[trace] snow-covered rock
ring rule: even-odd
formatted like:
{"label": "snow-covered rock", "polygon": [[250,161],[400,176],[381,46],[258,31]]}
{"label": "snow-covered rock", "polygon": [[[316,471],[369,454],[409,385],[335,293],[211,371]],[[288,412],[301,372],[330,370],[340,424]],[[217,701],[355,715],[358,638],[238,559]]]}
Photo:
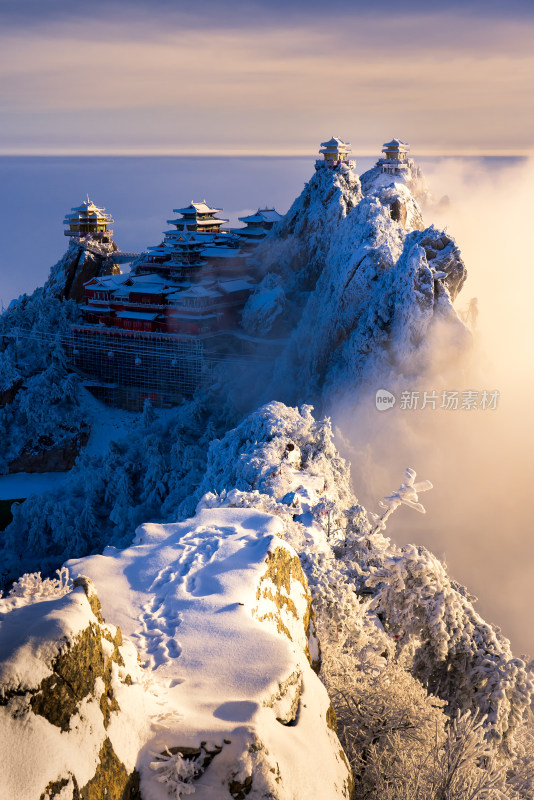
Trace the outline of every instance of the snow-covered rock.
{"label": "snow-covered rock", "polygon": [[110,548],[102,554],[69,564],[74,575],[90,576],[97,590],[104,617],[118,625],[138,651],[159,710],[148,715],[146,738],[136,758],[143,800],[161,800],[174,792],[193,793],[198,800],[233,797],[266,798],[349,798],[349,772],[336,735],[327,724],[331,717],[329,696],[311,667],[310,649],[315,652],[310,593],[297,555],[279,536],[283,529],[279,518],[252,508],[202,508],[193,519],[172,525],[147,524],[138,529],[133,546],[121,552]]}
{"label": "snow-covered rock", "polygon": [[361,199],[360,181],[357,175],[350,169],[343,167],[335,171],[324,169],[317,170],[282,220],[255,250],[255,258],[264,270],[282,275],[285,292],[312,290],[324,266],[328,249],[336,234],[338,224]]}
{"label": "snow-covered rock", "polygon": [[406,169],[397,174],[384,173],[382,169],[382,165],[378,163],[360,176],[362,191],[364,195],[372,194],[384,188],[394,188],[398,190],[403,184],[409,191],[418,204],[425,206],[430,203],[431,198],[422,169],[417,165],[413,159],[408,159]]}
{"label": "snow-covered rock", "polygon": [[142,685],[143,679],[134,648],[123,641],[120,630],[104,623],[94,589],[87,580],[73,586],[64,580],[64,570],[58,581],[41,581],[38,576],[27,576],[16,584],[11,596],[0,601],[0,734],[0,797],[25,799],[56,798],[139,797],[135,760],[150,705],[155,706],[154,700]]}
{"label": "snow-covered rock", "polygon": [[81,303],[85,298],[84,284],[92,278],[121,272],[119,268],[109,257],[119,249],[113,239],[109,242],[96,241],[90,237],[79,240],[71,240],[68,249],[60,260],[51,268],[49,276],[44,287],[45,296],[52,296],[65,299],[71,299]]}
{"label": "snow-covered rock", "polygon": [[280,326],[281,318],[285,310],[287,301],[281,277],[274,273],[268,273],[259,284],[249,298],[242,312],[242,326],[246,333],[253,336],[266,336],[276,331]]}

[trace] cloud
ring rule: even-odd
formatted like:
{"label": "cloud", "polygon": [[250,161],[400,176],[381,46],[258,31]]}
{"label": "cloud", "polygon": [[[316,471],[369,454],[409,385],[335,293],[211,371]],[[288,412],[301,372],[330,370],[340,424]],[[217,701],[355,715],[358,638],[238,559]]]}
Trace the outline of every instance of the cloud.
{"label": "cloud", "polygon": [[174,0],[94,0],[89,6],[64,0],[49,0],[45,5],[39,0],[3,0],[0,16],[3,27],[21,28],[27,31],[32,28],[83,20],[92,25],[99,19],[127,22],[133,20],[155,20],[171,26],[178,21],[187,29],[213,27],[220,29],[237,29],[261,26],[266,23],[279,26],[298,24],[306,26],[311,20],[320,21],[325,26],[349,18],[364,20],[371,18],[386,25],[391,17],[410,18],[417,15],[436,17],[447,15],[461,20],[469,17],[482,23],[489,18],[506,20],[531,18],[534,14],[531,0],[508,0],[505,7],[500,0],[450,0],[432,8],[426,0],[405,0],[401,7],[396,0],[378,0],[371,5],[365,0],[332,0],[326,5],[323,0],[255,0],[232,0],[223,6],[214,0],[205,0],[200,4]]}
{"label": "cloud", "polygon": [[[45,14],[36,11],[28,26],[16,25],[17,13],[7,4],[7,24],[0,35],[0,75],[4,124],[0,152],[216,152],[311,153],[327,131],[350,138],[361,152],[375,152],[385,136],[399,135],[412,141],[419,151],[528,150],[534,145],[534,115],[525,100],[534,91],[533,19],[492,18],[492,4],[481,18],[474,16],[475,3],[454,14],[455,4],[433,13],[419,11],[422,4],[412,3],[402,9],[385,2],[364,13],[343,1],[325,8],[314,2],[305,12],[299,2],[282,12],[280,3],[235,3],[223,11],[209,2],[186,12],[189,6],[159,0],[156,4],[136,3],[110,3],[100,15],[98,3],[91,7],[92,17],[57,2]],[[31,2],[22,5],[30,18]]]}
{"label": "cloud", "polygon": [[[534,276],[527,241],[530,228],[530,199],[534,173],[534,161],[445,160],[424,170],[437,197],[447,193],[452,203],[428,214],[427,222],[446,227],[461,249],[469,276],[456,304],[462,310],[473,296],[478,298],[479,313],[472,358],[460,361],[454,353],[443,388],[450,391],[461,390],[501,392],[497,410],[410,411],[397,408],[386,412],[375,412],[373,396],[364,408],[343,408],[335,418],[343,433],[342,446],[352,462],[355,491],[370,510],[377,510],[378,499],[396,488],[407,465],[417,469],[419,479],[430,479],[435,487],[422,498],[428,514],[422,517],[407,510],[396,513],[388,526],[388,534],[399,543],[415,542],[446,558],[451,575],[478,596],[481,615],[501,626],[517,653],[534,653],[534,635],[530,621],[534,595],[534,526],[530,501],[534,450],[534,345],[531,328]],[[416,385],[401,387],[410,390],[433,390],[439,377],[423,374]],[[442,361],[446,345],[442,338],[437,351]]]}

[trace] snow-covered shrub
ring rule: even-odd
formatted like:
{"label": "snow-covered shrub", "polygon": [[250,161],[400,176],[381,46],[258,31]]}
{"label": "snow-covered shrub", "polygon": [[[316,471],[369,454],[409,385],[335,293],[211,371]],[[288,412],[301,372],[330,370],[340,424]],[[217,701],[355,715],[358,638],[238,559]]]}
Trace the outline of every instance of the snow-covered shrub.
{"label": "snow-covered shrub", "polygon": [[197,767],[194,760],[185,759],[179,751],[173,753],[167,747],[163,753],[154,753],[155,760],[150,763],[150,768],[157,773],[156,780],[165,786],[167,793],[176,800],[195,793],[195,788],[191,784],[192,779],[197,775]]}
{"label": "snow-covered shrub", "polygon": [[347,713],[351,720],[358,716],[367,729],[367,741],[371,740],[357,763],[355,800],[378,797],[382,800],[465,800],[509,800],[505,768],[495,757],[484,737],[484,728],[481,720],[474,717],[468,712],[449,722],[438,709],[432,709],[432,699],[419,696],[420,687],[414,680],[397,706],[400,690],[407,688],[401,680],[399,685],[390,682],[376,697],[367,694],[364,702],[359,702],[357,707],[348,708]]}
{"label": "snow-covered shrub", "polygon": [[369,514],[374,526],[370,533],[372,534],[385,529],[387,520],[396,509],[403,504],[421,513],[426,513],[425,509],[418,499],[418,494],[433,488],[431,482],[427,480],[415,483],[416,472],[408,467],[405,471],[406,481],[394,492],[390,495],[383,498],[379,503],[382,510],[381,516],[373,514]]}
{"label": "snow-covered shrub", "polygon": [[8,465],[24,452],[31,454],[52,448],[61,448],[78,437],[86,428],[78,391],[79,379],[69,371],[63,343],[70,324],[79,319],[80,314],[76,303],[43,296],[43,289],[37,289],[30,298],[25,295],[0,316],[0,358],[5,390],[18,381],[19,385],[10,402],[0,409],[0,432],[3,444],[0,471],[7,471]]}
{"label": "snow-covered shrub", "polygon": [[280,499],[292,488],[294,471],[299,468],[318,478],[323,490],[328,490],[332,498],[341,504],[350,505],[353,500],[348,467],[332,443],[333,436],[329,419],[317,421],[312,417],[312,406],[304,405],[299,409],[288,407],[281,403],[271,402],[249,416],[221,439],[212,443],[209,450],[206,473],[199,490],[199,496],[209,491],[218,493],[235,488],[244,491],[258,491]]}
{"label": "snow-covered shrub", "polygon": [[522,726],[515,731],[515,751],[513,760],[508,765],[507,784],[511,790],[511,796],[516,800],[530,800],[534,795],[534,716],[530,713]]}
{"label": "snow-covered shrub", "polygon": [[27,600],[36,600],[44,598],[59,597],[63,596],[71,591],[72,587],[72,582],[70,578],[68,569],[64,567],[56,571],[58,578],[42,578],[40,573],[27,573],[21,576],[18,580],[14,582],[9,592],[9,597],[23,598]]}

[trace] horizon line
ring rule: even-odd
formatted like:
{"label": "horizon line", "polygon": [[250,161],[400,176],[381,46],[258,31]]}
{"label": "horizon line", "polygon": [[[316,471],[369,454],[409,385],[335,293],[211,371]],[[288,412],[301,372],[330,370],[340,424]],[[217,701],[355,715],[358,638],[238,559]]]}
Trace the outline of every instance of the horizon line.
{"label": "horizon line", "polygon": [[[214,158],[219,157],[260,158],[302,158],[317,159],[318,155],[305,150],[285,151],[273,151],[227,150],[229,149],[202,151],[138,149],[124,150],[105,149],[99,150],[62,149],[36,150],[31,149],[21,150],[0,148],[0,157],[133,157],[175,157]],[[529,158],[534,156],[534,148],[525,150],[513,149],[454,149],[440,150],[429,148],[422,149],[410,154],[410,158],[425,157],[520,157]],[[382,157],[375,151],[366,149],[351,155],[354,158]]]}

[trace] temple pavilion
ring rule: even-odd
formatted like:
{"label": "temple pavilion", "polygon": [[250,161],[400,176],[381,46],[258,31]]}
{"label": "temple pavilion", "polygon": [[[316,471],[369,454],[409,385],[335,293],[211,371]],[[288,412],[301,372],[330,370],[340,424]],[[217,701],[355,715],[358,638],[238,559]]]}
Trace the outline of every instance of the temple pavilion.
{"label": "temple pavilion", "polygon": [[277,223],[281,221],[283,217],[274,208],[266,209],[259,209],[251,215],[239,217],[239,221],[245,223],[245,227],[233,229],[233,232],[239,236],[247,246],[254,245],[261,241],[273,227]]}
{"label": "temple pavilion", "polygon": [[67,236],[77,238],[89,237],[98,239],[104,241],[108,241],[113,232],[109,227],[114,221],[110,214],[105,213],[105,209],[97,206],[87,196],[87,200],[83,202],[80,206],[72,208],[70,213],[65,215],[64,224],[69,227],[63,232]]}
{"label": "temple pavilion", "polygon": [[[209,207],[205,201],[201,202],[192,202],[189,206],[181,209],[173,209],[173,212],[181,215],[181,218],[171,220],[167,220],[167,224],[174,225],[177,232],[193,232],[218,233],[222,225],[229,221],[215,216],[221,209],[213,208]],[[175,231],[168,231],[167,235],[173,236]]]}
{"label": "temple pavilion", "polygon": [[322,143],[319,152],[323,157],[323,159],[318,159],[315,164],[316,168],[326,167],[334,169],[343,164],[347,166],[351,169],[354,169],[356,165],[356,159],[350,159],[351,147],[349,142],[345,142],[337,137],[333,137],[328,141]]}
{"label": "temple pavilion", "polygon": [[393,175],[400,174],[409,168],[409,161],[408,154],[410,149],[410,145],[394,137],[391,141],[384,144],[382,150],[384,157],[380,158],[376,165],[382,166],[382,172]]}
{"label": "temple pavilion", "polygon": [[204,235],[193,232],[186,232],[179,234],[175,234],[173,238],[164,243],[166,247],[169,257],[165,264],[165,270],[171,275],[176,278],[194,279],[196,273],[206,265],[206,261],[203,257],[203,251],[209,242],[208,237]]}
{"label": "temple pavilion", "polygon": [[246,253],[242,246],[245,241],[231,230],[221,230],[221,226],[228,220],[216,216],[221,210],[209,206],[204,202],[193,202],[183,209],[173,209],[182,217],[166,221],[174,226],[174,229],[165,231],[163,241],[158,245],[149,247],[135,262],[132,272],[155,274],[177,281],[182,284],[186,281],[197,281],[216,272],[220,277],[224,274],[241,274],[245,268]]}

